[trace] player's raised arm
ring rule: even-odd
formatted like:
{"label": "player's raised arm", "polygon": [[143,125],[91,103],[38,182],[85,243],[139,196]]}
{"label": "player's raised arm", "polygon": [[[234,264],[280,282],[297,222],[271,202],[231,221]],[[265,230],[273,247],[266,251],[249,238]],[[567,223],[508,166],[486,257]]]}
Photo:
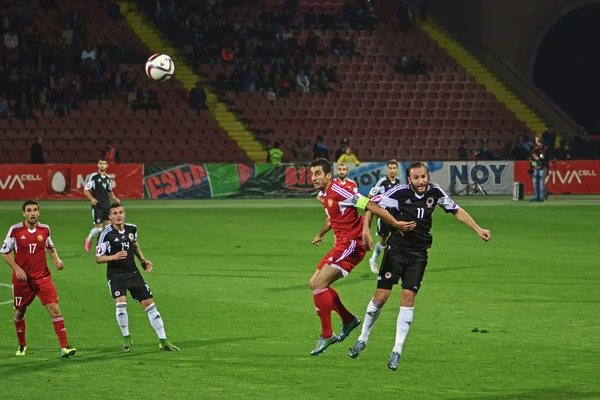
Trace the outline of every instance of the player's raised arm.
{"label": "player's raised arm", "polygon": [[405,222],[407,221],[398,221],[385,209],[380,206],[374,202],[368,201],[364,209],[370,211],[375,215],[376,215],[395,229],[402,231],[410,231],[416,227],[416,221]]}

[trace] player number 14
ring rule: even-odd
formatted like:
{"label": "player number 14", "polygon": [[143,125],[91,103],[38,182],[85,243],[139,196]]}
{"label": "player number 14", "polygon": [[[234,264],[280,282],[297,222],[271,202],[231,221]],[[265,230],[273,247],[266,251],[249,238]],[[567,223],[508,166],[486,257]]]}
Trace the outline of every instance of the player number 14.
{"label": "player number 14", "polygon": [[35,252],[37,246],[37,243],[31,243],[29,244],[29,248],[30,254],[36,253]]}
{"label": "player number 14", "polygon": [[425,214],[424,208],[417,208],[417,218],[423,218],[424,216],[424,212]]}

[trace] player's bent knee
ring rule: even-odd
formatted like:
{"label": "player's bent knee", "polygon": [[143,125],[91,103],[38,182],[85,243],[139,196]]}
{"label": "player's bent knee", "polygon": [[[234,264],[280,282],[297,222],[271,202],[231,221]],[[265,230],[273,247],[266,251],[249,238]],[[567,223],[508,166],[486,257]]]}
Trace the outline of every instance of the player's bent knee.
{"label": "player's bent knee", "polygon": [[57,317],[61,315],[60,309],[57,303],[50,303],[45,305],[49,313],[53,318]]}
{"label": "player's bent knee", "polygon": [[155,304],[154,303],[153,299],[145,299],[147,300],[142,300],[140,303],[141,305],[144,309],[153,304]]}
{"label": "player's bent knee", "polygon": [[373,298],[374,303],[379,307],[382,307],[387,301],[391,293],[391,290],[389,290],[378,288],[374,297]]}
{"label": "player's bent knee", "polygon": [[414,307],[414,304],[417,293],[417,291],[410,289],[403,289],[401,299],[401,306],[406,307]]}

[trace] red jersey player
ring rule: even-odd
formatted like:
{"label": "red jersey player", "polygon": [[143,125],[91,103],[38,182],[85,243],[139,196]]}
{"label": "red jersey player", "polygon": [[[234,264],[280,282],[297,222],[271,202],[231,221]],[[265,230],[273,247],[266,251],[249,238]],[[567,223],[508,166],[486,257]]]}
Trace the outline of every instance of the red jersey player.
{"label": "red jersey player", "polygon": [[[15,314],[14,319],[19,345],[16,355],[21,356],[26,354],[27,347],[25,333],[25,315],[27,308],[37,295],[46,307],[52,319],[55,331],[60,344],[62,357],[68,357],[76,354],[76,349],[68,345],[64,320],[58,305],[58,299],[56,289],[52,281],[46,258],[46,250],[50,253],[57,269],[62,270],[64,265],[57,253],[52,240],[49,226],[38,222],[39,214],[39,206],[36,200],[28,200],[23,204],[22,211],[26,221],[11,226],[0,251],[4,260],[13,270],[12,278]],[[14,252],[14,260],[9,253]]]}
{"label": "red jersey player", "polygon": [[[341,163],[337,165],[337,177],[333,179],[333,182],[350,192],[354,194],[358,193],[358,186],[355,181],[347,177],[348,173],[348,167],[345,163]],[[321,203],[323,203],[323,198],[324,192],[320,191],[317,196],[317,200]]]}
{"label": "red jersey player", "polygon": [[[414,228],[415,222],[401,222],[396,220],[385,210],[365,197],[358,194],[354,194],[332,181],[331,165],[326,159],[316,159],[311,165],[311,174],[313,185],[323,193],[324,207],[330,224],[325,224],[312,243],[318,246],[323,236],[329,229],[333,229],[336,240],[334,248],[323,258],[310,280],[310,286],[312,290],[317,313],[321,321],[322,334],[311,354],[317,355],[325,351],[328,346],[338,341],[342,341],[349,335],[351,331],[359,326],[360,320],[346,309],[335,290],[329,286],[337,280],[348,275],[363,259],[367,250],[363,244],[362,236],[369,233],[363,231],[363,221],[357,209],[367,209],[391,225],[394,229],[405,230],[410,230]],[[336,311],[342,320],[342,325],[339,337],[333,333],[331,323],[331,310]]]}

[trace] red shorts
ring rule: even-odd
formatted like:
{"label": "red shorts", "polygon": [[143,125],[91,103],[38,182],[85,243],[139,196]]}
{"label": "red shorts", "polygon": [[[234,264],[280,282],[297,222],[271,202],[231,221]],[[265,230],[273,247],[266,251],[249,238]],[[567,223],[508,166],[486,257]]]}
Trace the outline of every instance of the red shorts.
{"label": "red shorts", "polygon": [[353,240],[351,241],[347,241],[340,243],[336,243],[333,249],[323,257],[317,268],[318,270],[322,269],[323,265],[327,264],[341,271],[345,278],[352,270],[355,267],[365,258],[366,250],[361,241],[357,240]]}
{"label": "red shorts", "polygon": [[18,281],[13,283],[13,289],[14,305],[15,309],[20,309],[29,305],[30,305],[36,296],[40,298],[42,305],[53,303],[58,303],[58,298],[56,289],[50,276],[43,278],[25,281]]}

